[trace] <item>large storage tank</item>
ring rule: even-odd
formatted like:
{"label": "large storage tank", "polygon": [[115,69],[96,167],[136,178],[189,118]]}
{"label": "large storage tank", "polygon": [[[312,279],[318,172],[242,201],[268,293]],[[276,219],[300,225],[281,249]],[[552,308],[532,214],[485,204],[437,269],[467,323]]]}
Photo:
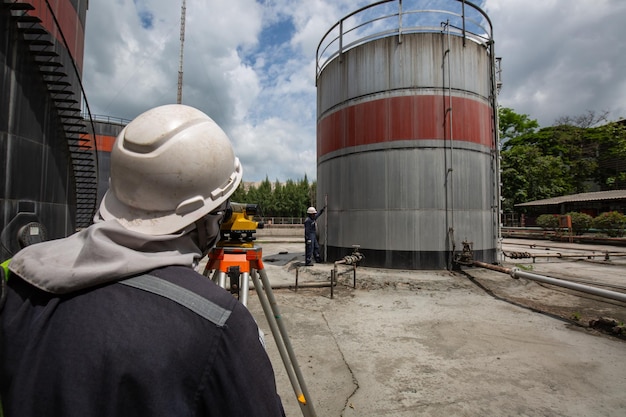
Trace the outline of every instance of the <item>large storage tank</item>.
{"label": "large storage tank", "polygon": [[497,261],[499,237],[499,177],[496,98],[497,86],[491,23],[483,11],[466,1],[449,0],[436,2],[439,10],[433,10],[433,2],[383,1],[355,11],[333,26],[320,42],[317,55],[317,205],[328,203],[327,214],[317,221],[327,261],[338,260],[353,251],[353,245],[359,245],[367,266],[407,269],[430,269],[451,268],[464,246],[473,249],[474,259],[489,262]]}
{"label": "large storage tank", "polygon": [[130,120],[115,117],[99,115],[93,115],[88,126],[94,129],[89,129],[89,133],[83,136],[95,137],[98,159],[98,175],[97,202],[96,206],[99,207],[101,200],[109,187],[110,167],[110,160],[112,148],[116,138],[123,129],[130,121]]}
{"label": "large storage tank", "polygon": [[0,164],[2,171],[2,181],[0,187],[0,261],[12,256],[23,245],[42,238],[49,239],[64,237],[91,223],[97,198],[97,160],[95,143],[88,131],[82,115],[83,95],[81,85],[86,11],[89,0],[0,0],[0,31],[3,35],[0,45]]}

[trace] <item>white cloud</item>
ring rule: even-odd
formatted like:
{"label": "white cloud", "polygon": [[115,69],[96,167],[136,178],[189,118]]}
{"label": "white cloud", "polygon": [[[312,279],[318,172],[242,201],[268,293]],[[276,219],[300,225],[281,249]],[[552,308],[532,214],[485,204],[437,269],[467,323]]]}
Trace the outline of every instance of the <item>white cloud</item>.
{"label": "white cloud", "polygon": [[500,104],[538,120],[541,126],[550,126],[561,116],[578,116],[590,110],[600,113],[606,110],[611,112],[609,117],[614,120],[626,116],[626,99],[623,94],[626,87],[626,46],[623,40],[626,35],[626,3],[618,0],[578,0],[574,2],[566,0],[556,0],[531,2],[522,0],[487,0],[485,8],[494,25],[494,36],[497,56],[502,57],[503,85],[499,99]]}
{"label": "white cloud", "polygon": [[[343,16],[371,2],[363,0],[263,0],[187,0],[184,63],[183,103],[197,107],[209,114],[229,135],[244,166],[246,181],[300,179],[306,174],[312,181],[316,176],[316,111],[315,56],[317,45],[327,30]],[[559,116],[584,114],[588,110],[612,110],[611,118],[626,117],[626,28],[626,2],[619,0],[485,0],[484,7],[494,25],[496,54],[503,58],[503,87],[499,99],[501,104],[538,120],[542,126],[550,125]],[[169,0],[93,0],[87,15],[85,59],[83,78],[92,113],[130,119],[151,107],[176,101],[179,62],[180,2]]]}

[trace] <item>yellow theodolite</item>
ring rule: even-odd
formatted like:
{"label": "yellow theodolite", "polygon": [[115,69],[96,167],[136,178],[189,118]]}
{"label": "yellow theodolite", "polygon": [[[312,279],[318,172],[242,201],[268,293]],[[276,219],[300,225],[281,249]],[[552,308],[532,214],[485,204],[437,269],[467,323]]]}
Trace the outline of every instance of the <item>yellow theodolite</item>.
{"label": "yellow theodolite", "polygon": [[251,204],[231,202],[224,221],[220,227],[221,236],[217,246],[220,247],[230,246],[245,247],[253,247],[254,243],[256,230],[264,227],[264,222],[254,220],[255,216],[260,215],[260,211],[257,204]]}

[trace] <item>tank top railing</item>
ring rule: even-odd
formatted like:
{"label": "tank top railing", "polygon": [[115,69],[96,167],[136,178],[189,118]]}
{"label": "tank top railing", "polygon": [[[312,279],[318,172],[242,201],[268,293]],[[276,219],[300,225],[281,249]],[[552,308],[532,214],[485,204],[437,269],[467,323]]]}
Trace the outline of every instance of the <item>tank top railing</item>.
{"label": "tank top railing", "polygon": [[[447,22],[450,34],[456,36],[460,36],[480,44],[489,44],[492,40],[492,25],[487,15],[480,8],[468,1],[462,0],[441,0],[437,5],[443,9],[419,9],[419,1],[383,0],[361,8],[345,16],[331,27],[322,38],[318,46],[316,54],[316,81],[322,71],[328,63],[345,52],[357,46],[373,40],[394,36],[398,36],[398,41],[402,42],[402,35],[409,33],[442,32],[441,24]],[[403,8],[410,4],[408,9]]]}

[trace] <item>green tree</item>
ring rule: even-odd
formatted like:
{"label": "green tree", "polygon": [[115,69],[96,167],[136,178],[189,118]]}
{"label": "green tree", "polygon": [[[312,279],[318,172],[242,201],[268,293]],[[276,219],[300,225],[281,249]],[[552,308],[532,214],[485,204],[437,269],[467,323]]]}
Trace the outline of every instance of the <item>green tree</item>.
{"label": "green tree", "polygon": [[299,187],[297,183],[290,179],[285,182],[284,188],[284,200],[286,216],[295,217],[301,217],[299,213],[301,213],[301,208],[303,204]]}
{"label": "green tree", "polygon": [[596,129],[600,134],[603,139],[599,147],[598,162],[598,168],[596,176],[596,181],[602,188],[607,190],[614,189],[622,189],[626,188],[626,120],[623,119],[619,121],[606,124]]}
{"label": "green tree", "polygon": [[515,113],[511,108],[501,107],[498,110],[500,139],[502,143],[510,139],[535,132],[539,127],[538,121],[530,119],[528,115]]}
{"label": "green tree", "polygon": [[243,180],[239,185],[237,189],[235,191],[231,196],[230,200],[236,202],[246,202],[247,200],[247,192],[244,185]]}
{"label": "green tree", "polygon": [[589,181],[593,179],[598,168],[597,157],[600,141],[595,131],[592,129],[569,125],[561,125],[550,128],[542,129],[544,154],[551,155],[559,155],[568,167],[570,178],[570,183],[573,189],[572,193],[581,193],[589,190]]}
{"label": "green tree", "polygon": [[542,154],[540,149],[531,145],[519,145],[501,152],[502,162],[501,171],[503,206],[504,211],[513,211],[516,204],[525,202],[553,197],[570,193],[572,189],[568,176],[568,168],[560,157]]}
{"label": "green tree", "polygon": [[260,194],[257,187],[254,185],[250,185],[245,196],[245,200],[244,201],[240,201],[238,202],[245,203],[254,204],[258,204],[259,200],[259,196]]}
{"label": "green tree", "polygon": [[304,178],[296,182],[290,179],[283,183],[276,180],[273,186],[267,177],[257,186],[251,185],[246,189],[242,183],[232,195],[231,200],[240,203],[258,204],[264,217],[305,217],[307,208],[315,202],[315,194],[316,182],[310,184],[305,174]]}
{"label": "green tree", "polygon": [[[624,121],[593,127],[605,120],[605,114],[596,115],[593,111],[576,117],[563,117],[557,120],[555,125],[535,131],[528,129],[524,133],[518,134],[524,128],[509,128],[509,139],[502,143],[502,195],[510,201],[503,208],[510,210],[512,204],[538,199],[589,191],[594,184],[602,189],[613,189],[626,187],[626,130]],[[515,120],[515,113],[507,109],[500,112],[510,120]],[[506,130],[507,122],[500,127]],[[519,166],[524,163],[534,166]]]}
{"label": "green tree", "polygon": [[256,203],[260,206],[264,214],[269,213],[274,213],[276,209],[274,203],[272,185],[267,176],[263,181],[262,181],[257,189],[257,199]]}
{"label": "green tree", "polygon": [[555,121],[554,125],[566,125],[579,127],[584,129],[589,128],[603,124],[606,124],[608,121],[607,117],[609,113],[608,110],[597,114],[595,111],[587,110],[588,111],[580,115],[572,116],[563,116],[559,118]]}
{"label": "green tree", "polygon": [[[311,204],[315,197],[313,193],[312,187],[309,183],[307,176],[305,175],[303,179],[299,182],[298,187],[298,197],[300,205],[298,215],[302,217],[306,217],[306,210]],[[311,195],[313,195],[313,199],[311,199]]]}

